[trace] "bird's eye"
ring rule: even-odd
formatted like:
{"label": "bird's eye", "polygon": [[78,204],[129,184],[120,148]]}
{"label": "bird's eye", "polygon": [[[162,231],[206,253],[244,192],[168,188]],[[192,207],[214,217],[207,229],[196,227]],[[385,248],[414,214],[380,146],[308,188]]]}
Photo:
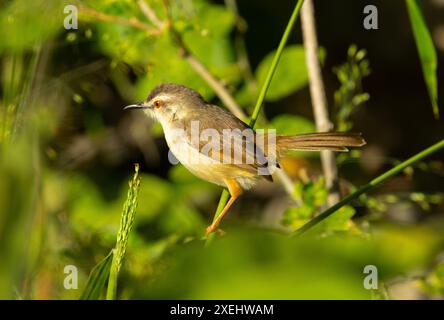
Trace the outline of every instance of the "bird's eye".
{"label": "bird's eye", "polygon": [[154,106],[157,108],[161,107],[162,103],[160,100],[156,100],[154,103]]}

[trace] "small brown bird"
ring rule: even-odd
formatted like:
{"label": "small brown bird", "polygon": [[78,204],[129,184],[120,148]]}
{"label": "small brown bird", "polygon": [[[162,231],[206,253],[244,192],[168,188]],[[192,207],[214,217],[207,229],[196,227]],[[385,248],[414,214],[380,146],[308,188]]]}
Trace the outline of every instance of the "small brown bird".
{"label": "small brown bird", "polygon": [[227,188],[231,196],[226,205],[218,217],[206,230],[207,235],[217,229],[220,222],[234,202],[244,191],[251,188],[261,179],[272,181],[271,173],[279,167],[279,158],[287,152],[292,150],[311,151],[331,150],[336,151],[348,151],[347,147],[357,147],[364,146],[365,142],[361,135],[356,133],[318,133],[284,136],[258,130],[254,131],[249,126],[229,112],[215,105],[207,103],[198,92],[184,86],[176,84],[161,84],[152,90],[145,101],[124,108],[141,108],[149,116],[161,123],[167,143],[174,156],[193,174],[202,179]]}

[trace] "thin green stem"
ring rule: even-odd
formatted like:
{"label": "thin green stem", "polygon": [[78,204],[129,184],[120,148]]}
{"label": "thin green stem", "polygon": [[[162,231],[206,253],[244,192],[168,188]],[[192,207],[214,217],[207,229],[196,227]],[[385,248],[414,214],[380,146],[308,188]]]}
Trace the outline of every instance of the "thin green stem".
{"label": "thin green stem", "polygon": [[361,195],[372,189],[400,172],[409,166],[425,158],[439,150],[444,148],[444,139],[439,142],[420,152],[379,176],[370,181],[369,183],[361,187],[357,190],[343,199],[314,218],[297,230],[295,234],[299,236],[306,232],[317,225],[324,220],[334,213],[342,207],[357,198]]}
{"label": "thin green stem", "polygon": [[262,86],[252,115],[249,123],[251,127],[254,127],[258,117],[261,110],[262,105],[271,82],[273,76],[275,72],[283,51],[296,20],[299,13],[304,0],[298,0],[280,42],[277,50],[274,57],[264,82]]}
{"label": "thin green stem", "polygon": [[[254,128],[254,124],[255,125],[263,104],[265,97],[278,64],[284,48],[287,42],[292,29],[293,29],[297,17],[299,13],[304,0],[298,0],[282,37],[280,41],[279,45],[267,74],[265,81],[262,86],[253,112],[249,122],[250,127]],[[223,209],[227,202],[229,198],[229,193],[225,188],[221,195],[217,210],[214,216],[213,221],[217,218]],[[212,237],[207,237],[207,245],[208,243]]]}

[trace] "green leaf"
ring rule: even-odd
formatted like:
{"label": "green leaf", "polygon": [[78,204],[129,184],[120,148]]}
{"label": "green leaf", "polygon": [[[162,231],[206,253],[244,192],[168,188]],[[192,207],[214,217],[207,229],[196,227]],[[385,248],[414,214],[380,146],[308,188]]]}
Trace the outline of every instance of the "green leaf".
{"label": "green leaf", "polygon": [[[99,21],[94,23],[97,30],[96,34],[98,49],[116,61],[122,61],[132,66],[143,65],[148,65],[152,62],[155,50],[160,50],[156,40],[148,37],[141,31],[130,26],[126,26]],[[165,40],[160,45],[167,41]],[[165,37],[163,35],[162,41]],[[151,54],[146,54],[148,52]]]}
{"label": "green leaf", "polygon": [[325,220],[323,225],[325,229],[325,230],[332,231],[345,231],[350,229],[351,225],[351,219],[354,215],[355,214],[355,210],[353,207],[349,206],[345,206],[338,210],[338,214],[331,217],[331,219]]}
{"label": "green leaf", "polygon": [[421,286],[424,291],[429,294],[439,297],[444,295],[444,264],[442,261],[441,263],[437,265],[427,277],[421,281]]}
{"label": "green leaf", "polygon": [[301,227],[311,218],[312,212],[312,208],[311,208],[307,206],[303,206],[299,207],[291,207],[287,209],[284,213],[283,218],[281,222],[285,226],[291,227],[292,229],[296,230]]}
{"label": "green leaf", "polygon": [[282,221],[283,225],[290,226],[291,228],[298,229],[317,213],[327,200],[328,192],[325,186],[325,182],[323,176],[318,179],[305,183],[301,181],[296,181],[294,185],[294,195],[301,200],[302,204],[297,207],[290,207],[285,213]]}
{"label": "green leaf", "polygon": [[275,129],[276,129],[277,134],[290,135],[309,133],[316,131],[315,124],[310,120],[305,117],[287,114],[281,114],[272,119],[271,123],[269,127]]}
{"label": "green leaf", "polygon": [[105,284],[109,276],[111,265],[113,258],[113,251],[110,252],[100,263],[95,266],[91,272],[84,290],[80,298],[82,300],[96,300],[100,298],[102,293],[104,290]]}
{"label": "green leaf", "polygon": [[[284,49],[277,68],[275,72],[273,80],[270,85],[266,98],[267,101],[275,101],[282,98],[303,87],[308,83],[308,75],[305,60],[305,54],[303,46],[299,45],[291,45]],[[276,51],[273,51],[264,58],[259,65],[256,71],[256,76],[260,88],[265,80],[266,76]]]}
{"label": "green leaf", "polygon": [[[160,83],[169,82],[180,83],[199,91],[205,99],[209,100],[214,97],[214,91],[196,72],[185,59],[180,56],[179,49],[174,43],[169,33],[165,32],[160,35],[149,37],[141,30],[128,26],[92,20],[97,28],[96,36],[99,44],[99,49],[112,58],[116,62],[124,62],[137,70],[142,70],[138,75],[133,99],[138,100],[146,98],[147,93]],[[235,85],[239,82],[240,76],[239,68],[236,61],[230,33],[235,24],[235,16],[223,6],[211,4],[206,1],[194,0],[192,1],[175,1],[170,3],[175,27],[180,32],[186,46],[215,76],[228,85]],[[130,18],[140,15],[140,10],[130,1],[121,2],[105,1],[97,10],[115,16]],[[152,4],[155,12],[161,20],[164,12],[162,1],[157,1]],[[146,20],[142,15],[139,20]],[[161,4],[158,9],[157,4]]]}
{"label": "green leaf", "polygon": [[439,116],[437,82],[437,55],[433,43],[432,38],[429,32],[418,3],[416,0],[406,0],[407,7],[416,43],[421,61],[423,73],[432,105],[433,111],[436,118],[439,118]]}
{"label": "green leaf", "polygon": [[213,35],[228,35],[234,27],[235,23],[235,18],[234,14],[225,7],[221,5],[207,4],[202,9],[199,15],[195,16],[199,21],[200,28],[200,32],[204,34],[208,32],[210,36]]}

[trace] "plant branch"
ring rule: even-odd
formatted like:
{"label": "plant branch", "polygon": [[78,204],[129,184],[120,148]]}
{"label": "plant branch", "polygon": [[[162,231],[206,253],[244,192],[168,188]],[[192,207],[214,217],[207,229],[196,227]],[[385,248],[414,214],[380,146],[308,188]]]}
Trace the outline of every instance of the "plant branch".
{"label": "plant branch", "polygon": [[150,36],[156,36],[161,35],[162,29],[154,29],[149,25],[141,21],[134,17],[129,19],[124,18],[117,16],[107,14],[85,6],[79,6],[80,13],[81,13],[101,21],[113,23],[123,25],[129,26],[145,31]]}
{"label": "plant branch", "polygon": [[193,55],[188,51],[186,51],[185,58],[192,67],[210,86],[225,105],[235,116],[244,121],[246,121],[247,117],[240,107],[231,95],[220,81],[212,75],[210,71]]}
{"label": "plant branch", "polygon": [[277,50],[275,54],[268,72],[259,94],[253,113],[250,120],[250,127],[254,128],[262,106],[273,76],[275,72],[284,48],[288,40],[288,39],[304,0],[298,0],[280,42]]}
{"label": "plant branch", "polygon": [[[329,119],[327,102],[319,59],[319,49],[316,31],[316,25],[314,11],[313,0],[306,0],[302,8],[301,15],[302,28],[303,38],[306,55],[306,60],[309,78],[311,97],[317,131],[322,132],[329,131],[334,127]],[[331,206],[339,201],[338,175],[336,161],[333,151],[321,151],[321,161],[327,189],[329,190],[329,194],[327,202]]]}
{"label": "plant branch", "polygon": [[159,19],[152,8],[143,0],[138,0],[137,2],[139,7],[144,14],[148,19],[150,21],[158,28],[161,29],[163,28],[165,24]]}
{"label": "plant branch", "polygon": [[425,158],[441,149],[444,149],[444,139],[411,157],[383,174],[372,180],[367,184],[363,186],[334,205],[329,208],[319,215],[311,220],[295,232],[296,235],[299,236],[311,229],[334,213],[342,207],[347,204],[356,199],[361,195],[374,188],[413,164]]}
{"label": "plant branch", "polygon": [[[180,49],[180,54],[190,65],[195,71],[214,91],[224,104],[235,116],[244,121],[248,118],[222,83],[215,77],[212,74],[200,60],[192,54],[185,44],[180,34],[174,28],[173,21],[170,9],[170,5],[168,0],[164,0],[164,4],[168,21],[164,24],[169,28],[175,43]],[[153,9],[143,0],[138,0],[138,5],[149,21],[158,26],[162,26],[164,25],[155,14]]]}

